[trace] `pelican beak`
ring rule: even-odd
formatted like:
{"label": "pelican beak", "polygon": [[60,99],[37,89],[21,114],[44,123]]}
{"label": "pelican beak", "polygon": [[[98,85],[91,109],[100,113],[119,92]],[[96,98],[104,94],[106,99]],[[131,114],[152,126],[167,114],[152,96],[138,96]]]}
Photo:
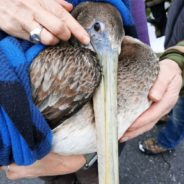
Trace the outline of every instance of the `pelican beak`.
{"label": "pelican beak", "polygon": [[112,49],[109,51],[98,54],[100,62],[102,66],[103,70],[103,74],[101,83],[99,88],[98,88],[94,97],[94,103],[95,119],[97,131],[97,142],[98,160],[99,172],[100,178],[106,178],[102,180],[104,181],[99,181],[99,183],[114,183],[119,183],[119,179],[118,174],[113,173],[119,173],[118,168],[118,145],[117,110],[117,80],[118,58],[118,51]]}

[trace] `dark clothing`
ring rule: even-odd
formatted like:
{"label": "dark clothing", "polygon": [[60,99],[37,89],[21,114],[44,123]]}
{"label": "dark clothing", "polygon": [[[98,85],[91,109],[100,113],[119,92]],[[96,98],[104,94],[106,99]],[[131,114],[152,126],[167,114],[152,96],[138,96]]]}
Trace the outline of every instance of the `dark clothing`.
{"label": "dark clothing", "polygon": [[170,149],[175,148],[184,138],[184,118],[183,114],[184,106],[184,97],[180,97],[176,105],[170,113],[168,117],[167,123],[166,125],[159,133],[157,140],[158,143],[165,148]]}
{"label": "dark clothing", "polygon": [[184,0],[174,0],[172,4],[171,5],[170,9],[168,13],[168,19],[165,33],[166,37],[165,42],[165,48],[167,48],[175,45],[179,42],[183,40],[184,40]]}
{"label": "dark clothing", "polygon": [[155,28],[155,33],[157,38],[165,35],[165,29],[167,20],[167,16],[166,15],[167,9],[165,8],[165,4],[166,0],[147,0],[145,1],[146,7],[146,8],[150,9],[150,10],[152,14],[151,16],[149,15],[147,19],[148,22],[152,24]]}
{"label": "dark clothing", "polygon": [[154,18],[154,22],[152,23],[155,27],[156,31],[156,35],[157,37],[161,37],[161,36],[165,35],[165,30],[167,19],[165,7],[165,2],[161,2],[161,3],[156,5],[152,7],[150,7],[152,13]]}
{"label": "dark clothing", "polygon": [[[182,40],[184,40],[184,0],[175,0],[171,5],[168,15],[168,20],[166,28],[166,35],[165,46],[166,48],[170,47],[172,48],[167,49],[165,53],[162,55],[161,59],[165,59],[168,58],[178,63],[182,70],[184,71],[184,44]],[[183,116],[184,108],[184,97],[180,96],[180,97],[176,105],[170,113],[167,122],[166,126],[160,131],[158,136],[157,139],[158,144],[167,149],[174,148],[184,139],[184,114]],[[181,40],[182,42],[178,44]]]}

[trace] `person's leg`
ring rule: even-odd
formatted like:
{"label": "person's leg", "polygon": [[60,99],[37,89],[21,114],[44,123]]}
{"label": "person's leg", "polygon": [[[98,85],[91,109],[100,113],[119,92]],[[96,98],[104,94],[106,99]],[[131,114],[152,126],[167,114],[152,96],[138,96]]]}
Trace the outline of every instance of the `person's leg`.
{"label": "person's leg", "polygon": [[176,105],[171,112],[168,117],[168,119],[165,127],[161,129],[158,135],[157,139],[153,138],[151,138],[147,139],[142,142],[139,143],[139,150],[147,154],[157,154],[172,150],[184,139],[184,97],[180,97]]}
{"label": "person's leg", "polygon": [[157,142],[164,147],[169,149],[171,148],[175,148],[184,138],[184,97],[180,97],[176,105],[169,116],[168,119],[166,126],[160,131],[157,140]]}

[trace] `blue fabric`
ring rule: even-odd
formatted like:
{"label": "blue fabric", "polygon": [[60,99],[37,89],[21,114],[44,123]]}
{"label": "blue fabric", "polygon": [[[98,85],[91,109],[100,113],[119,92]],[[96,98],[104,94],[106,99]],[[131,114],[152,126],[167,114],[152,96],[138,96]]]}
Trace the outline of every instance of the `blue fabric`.
{"label": "blue fabric", "polygon": [[[0,159],[0,165],[7,165],[13,162],[19,165],[29,165],[46,155],[50,151],[51,147],[52,136],[51,131],[44,119],[42,115],[32,101],[31,90],[29,78],[29,67],[32,61],[37,55],[41,51],[44,49],[44,45],[38,44],[34,45],[26,41],[24,41],[8,36],[2,38],[6,35],[0,32]],[[92,0],[95,2],[105,2],[110,3],[116,7],[121,13],[125,27],[129,31],[130,35],[134,34],[134,24],[129,9],[129,0],[120,1],[122,0]],[[86,0],[76,0],[70,1],[74,6]]]}
{"label": "blue fabric", "polygon": [[130,4],[129,0],[66,0],[71,3],[75,6],[82,2],[90,1],[95,2],[102,2],[109,3],[116,7],[119,11],[121,15],[125,26],[130,26],[134,25],[134,24],[131,13],[130,12]]}
{"label": "blue fabric", "polygon": [[173,109],[169,115],[169,117],[166,125],[159,133],[158,138],[157,140],[159,144],[166,148],[175,148],[184,138],[184,97],[180,97],[176,105]]}
{"label": "blue fabric", "polygon": [[39,52],[44,49],[44,46],[40,44],[34,45],[26,41],[24,41],[11,37],[6,37],[0,41],[0,159],[0,165],[7,165],[13,162],[19,165],[28,165],[32,163],[46,155],[50,151],[51,147],[52,136],[51,131],[49,127],[44,119],[42,115],[32,101],[32,97],[28,72],[29,71],[29,67],[34,57],[36,57]]}

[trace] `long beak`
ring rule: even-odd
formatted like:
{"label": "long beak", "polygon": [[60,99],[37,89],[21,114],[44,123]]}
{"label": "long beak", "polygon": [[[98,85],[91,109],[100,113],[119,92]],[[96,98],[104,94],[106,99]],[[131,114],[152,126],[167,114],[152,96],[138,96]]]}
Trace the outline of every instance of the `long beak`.
{"label": "long beak", "polygon": [[98,154],[99,184],[119,184],[118,154],[118,142],[117,119],[117,80],[118,58],[118,52],[112,51],[113,52],[103,54],[99,57],[103,70],[103,74],[101,83],[93,99],[94,103],[95,118],[97,133],[97,150]]}

